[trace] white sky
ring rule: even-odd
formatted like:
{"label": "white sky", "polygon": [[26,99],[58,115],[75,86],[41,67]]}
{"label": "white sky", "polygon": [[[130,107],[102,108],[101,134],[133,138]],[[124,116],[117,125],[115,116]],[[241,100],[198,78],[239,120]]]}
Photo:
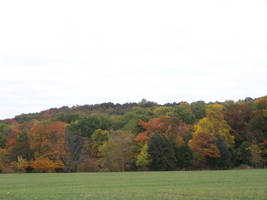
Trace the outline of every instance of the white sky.
{"label": "white sky", "polygon": [[54,107],[101,103],[110,101],[115,103],[138,102],[143,98],[160,103],[186,101],[190,102],[198,100],[213,101],[235,100],[242,99],[249,96],[253,98],[267,95],[267,0],[217,0],[203,1],[197,0],[175,1],[139,0],[130,1],[102,0],[86,1],[48,0],[44,1],[36,0],[2,0],[0,4],[0,119],[8,118],[23,113],[35,112]]}

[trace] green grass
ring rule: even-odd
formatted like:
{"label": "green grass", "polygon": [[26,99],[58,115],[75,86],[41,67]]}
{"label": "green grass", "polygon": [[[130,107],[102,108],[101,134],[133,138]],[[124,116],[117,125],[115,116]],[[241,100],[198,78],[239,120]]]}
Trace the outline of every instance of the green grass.
{"label": "green grass", "polygon": [[116,200],[138,199],[136,200],[146,199],[167,200],[171,199],[200,200],[227,199],[225,200],[237,199],[244,200],[248,199],[255,200],[267,200],[267,170],[258,169],[256,170],[239,170],[217,171],[201,171],[155,172],[137,172],[115,173],[61,173],[27,174],[0,174],[0,200],[78,200],[91,199],[98,200],[103,199]]}

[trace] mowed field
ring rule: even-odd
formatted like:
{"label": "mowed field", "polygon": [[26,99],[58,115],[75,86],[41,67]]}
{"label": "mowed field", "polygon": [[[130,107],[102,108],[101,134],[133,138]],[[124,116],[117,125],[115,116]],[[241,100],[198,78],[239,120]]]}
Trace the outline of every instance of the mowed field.
{"label": "mowed field", "polygon": [[258,200],[267,200],[267,170],[262,169],[250,170],[205,171],[187,171],[165,172],[136,172],[114,173],[54,173],[32,174],[0,174],[0,200],[75,200],[92,199],[96,200],[105,199],[114,200],[112,199],[124,200],[133,199],[140,200],[144,199],[167,200],[176,199],[193,200],[200,200],[204,199],[208,200],[221,199],[229,200],[234,199],[247,200],[245,199]]}

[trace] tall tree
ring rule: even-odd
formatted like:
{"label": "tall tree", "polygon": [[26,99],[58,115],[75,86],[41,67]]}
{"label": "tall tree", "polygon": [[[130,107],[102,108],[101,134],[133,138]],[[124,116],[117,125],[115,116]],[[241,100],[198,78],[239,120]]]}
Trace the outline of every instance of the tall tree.
{"label": "tall tree", "polygon": [[173,115],[181,119],[184,123],[189,124],[193,124],[195,121],[196,120],[195,117],[192,112],[191,108],[189,104],[185,102],[181,102],[177,107],[175,107]]}
{"label": "tall tree", "polygon": [[171,143],[174,149],[176,160],[176,165],[179,169],[183,169],[191,167],[193,163],[193,153],[189,147],[187,143],[182,143],[178,145],[178,144],[172,141],[171,142]]}
{"label": "tall tree", "polygon": [[112,131],[109,135],[108,141],[104,143],[100,149],[100,153],[102,154],[102,165],[103,167],[108,169],[111,171],[125,171],[129,166],[131,158],[132,150],[134,143],[134,139],[135,139],[134,135],[130,132],[126,131]]}
{"label": "tall tree", "polygon": [[148,146],[146,143],[142,148],[140,153],[138,154],[136,162],[136,166],[143,168],[145,168],[149,165],[151,161],[150,156],[148,153]]}
{"label": "tall tree", "polygon": [[174,150],[172,146],[166,137],[160,134],[154,134],[151,138],[148,144],[148,152],[150,156],[151,160],[149,167],[152,170],[159,170],[163,171],[170,170],[174,170],[176,167],[176,159]]}
{"label": "tall tree", "polygon": [[250,121],[250,129],[253,133],[253,141],[256,141],[257,143],[261,143],[265,140],[267,139],[267,97],[263,97],[258,99],[255,101],[256,106],[256,110],[253,113],[252,117]]}
{"label": "tall tree", "polygon": [[6,138],[11,131],[11,129],[7,124],[3,123],[0,122],[0,148],[4,148],[6,144]]}
{"label": "tall tree", "polygon": [[222,105],[217,104],[213,104],[208,106],[207,111],[207,117],[204,118],[199,121],[196,126],[196,130],[195,130],[194,134],[202,133],[206,133],[215,138],[216,140],[216,135],[220,135],[228,146],[232,146],[234,143],[234,138],[235,137],[230,134],[230,127],[224,119],[222,112]]}
{"label": "tall tree", "polygon": [[205,117],[206,115],[206,106],[204,101],[199,101],[191,103],[191,108],[192,112],[197,120],[199,120]]}
{"label": "tall tree", "polygon": [[223,111],[224,118],[230,126],[231,128],[230,132],[235,138],[235,142],[237,146],[241,144],[244,141],[250,141],[254,138],[253,137],[250,130],[249,129],[249,122],[251,118],[252,110],[252,109],[247,103],[243,103],[242,102],[230,105],[225,109]]}
{"label": "tall tree", "polygon": [[[61,161],[64,163],[68,162],[69,158],[69,153],[68,148],[65,142],[65,137],[64,139],[65,134],[64,129],[65,131],[65,123],[59,122],[55,122],[57,123],[45,124],[40,124],[33,128],[31,133],[30,136],[30,144],[31,148],[34,152],[35,161],[39,159],[43,160],[44,158],[50,160],[55,163],[59,161]],[[33,165],[33,168],[37,166]]]}
{"label": "tall tree", "polygon": [[195,153],[197,157],[197,161],[202,167],[208,164],[208,160],[211,158],[219,158],[220,156],[220,152],[213,137],[212,138],[210,134],[204,132],[200,132],[198,133],[193,135],[193,136],[192,140],[189,141],[189,145],[193,152],[195,152]]}
{"label": "tall tree", "polygon": [[148,122],[146,122],[140,121],[140,125],[144,128],[145,131],[141,132],[143,133],[138,134],[136,138],[137,142],[143,145],[148,143],[149,139],[156,133],[163,135],[168,136],[172,135],[175,136],[179,133],[179,131],[183,129],[180,125],[182,125],[179,119],[175,117],[160,116],[158,117],[153,119]]}

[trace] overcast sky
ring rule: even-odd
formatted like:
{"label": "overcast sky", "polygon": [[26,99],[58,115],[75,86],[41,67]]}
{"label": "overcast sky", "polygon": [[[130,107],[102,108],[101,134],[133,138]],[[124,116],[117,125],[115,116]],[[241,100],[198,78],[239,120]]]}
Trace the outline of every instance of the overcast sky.
{"label": "overcast sky", "polygon": [[101,103],[110,101],[115,103],[138,102],[143,98],[160,103],[186,101],[190,102],[199,100],[212,101],[236,100],[248,97],[256,98],[267,94],[267,0],[215,0],[205,1],[193,0],[175,1],[140,0],[128,1],[104,0],[86,1],[48,0],[44,1],[36,0],[8,0],[0,2],[0,119],[9,118],[22,113],[36,112],[53,107]]}

